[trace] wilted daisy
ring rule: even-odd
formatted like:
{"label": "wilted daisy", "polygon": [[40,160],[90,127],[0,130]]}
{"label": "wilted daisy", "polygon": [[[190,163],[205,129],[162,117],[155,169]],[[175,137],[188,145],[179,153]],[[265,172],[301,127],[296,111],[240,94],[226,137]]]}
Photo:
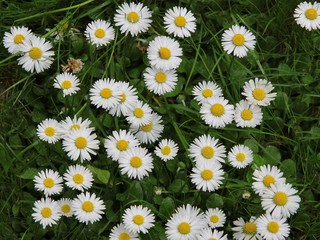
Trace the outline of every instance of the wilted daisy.
{"label": "wilted daisy", "polygon": [[175,70],[168,70],[166,71],[158,69],[154,67],[148,67],[145,72],[144,75],[144,81],[149,91],[159,95],[163,95],[166,93],[170,92],[174,89],[176,85],[178,80],[177,75]]}
{"label": "wilted daisy", "polygon": [[23,42],[26,41],[28,41],[32,35],[33,35],[31,30],[29,28],[25,27],[16,27],[14,26],[10,28],[10,32],[5,32],[4,34],[3,43],[5,47],[11,54],[15,54],[15,53],[19,52]]}
{"label": "wilted daisy", "polygon": [[110,240],[139,240],[139,237],[137,233],[133,233],[127,229],[123,223],[119,223],[118,225],[114,226],[111,230],[110,237],[109,235]]}
{"label": "wilted daisy", "polygon": [[70,57],[67,61],[67,65],[61,65],[63,71],[66,72],[72,71],[73,74],[77,73],[82,69],[84,64],[81,59],[77,59]]}
{"label": "wilted daisy", "polygon": [[270,105],[270,102],[276,98],[277,93],[271,93],[271,92],[274,88],[271,82],[266,81],[268,80],[255,78],[253,81],[252,79],[245,83],[244,88],[243,86],[243,91],[242,95],[246,96],[247,101],[248,101],[253,104],[254,104],[261,106],[266,106]]}
{"label": "wilted daisy", "polygon": [[60,208],[60,213],[63,215],[61,216],[71,217],[73,214],[72,203],[72,199],[67,198],[63,198],[57,201],[57,202]]}
{"label": "wilted daisy", "polygon": [[92,223],[93,223],[100,220],[105,209],[105,205],[103,201],[98,197],[96,197],[95,193],[90,194],[89,192],[85,192],[87,193],[82,193],[77,196],[77,198],[73,199],[72,203],[72,207],[74,211],[75,218],[80,222],[87,223],[85,224]]}
{"label": "wilted daisy", "polygon": [[154,226],[155,218],[154,214],[146,207],[141,206],[143,205],[133,205],[126,209],[123,214],[122,218],[124,226],[127,229],[133,233],[138,233],[142,232],[143,233],[147,233],[150,228]]}
{"label": "wilted daisy", "polygon": [[130,4],[126,3],[123,3],[116,11],[116,13],[114,17],[115,25],[119,27],[121,32],[126,34],[126,36],[129,32],[132,36],[136,36],[138,33],[142,33],[147,31],[152,21],[151,18],[151,12],[148,7],[144,6],[143,6],[142,2],[137,4],[132,2]]}
{"label": "wilted daisy", "polygon": [[252,150],[248,147],[244,145],[239,144],[232,147],[228,153],[228,159],[230,164],[234,167],[240,169],[240,168],[244,168],[250,164],[253,160],[253,154]]}
{"label": "wilted daisy", "polygon": [[40,171],[37,176],[35,176],[33,180],[35,183],[35,188],[39,191],[43,192],[46,196],[50,196],[52,195],[61,193],[63,189],[62,182],[62,178],[59,174],[59,173],[50,169],[46,169],[41,171]]}
{"label": "wilted daisy", "polygon": [[264,165],[257,169],[253,172],[253,179],[254,181],[252,185],[253,190],[259,195],[262,196],[266,189],[270,189],[271,185],[276,183],[281,182],[285,183],[286,179],[283,177],[283,173],[275,166],[268,165]]}
{"label": "wilted daisy", "polygon": [[89,23],[87,27],[86,26],[85,35],[87,40],[92,44],[97,46],[98,47],[107,45],[110,41],[114,40],[115,35],[114,28],[112,27],[110,23],[100,19],[101,20],[96,20]]}
{"label": "wilted daisy", "polygon": [[46,42],[44,38],[42,38],[32,35],[28,40],[24,41],[21,45],[20,51],[24,53],[23,54],[18,60],[18,64],[22,66],[25,70],[29,72],[33,72],[35,71],[38,73],[42,72],[46,69],[50,68],[51,65],[53,61],[54,51],[51,51],[52,45],[50,42]]}
{"label": "wilted daisy", "polygon": [[126,120],[132,125],[137,126],[139,127],[150,122],[152,117],[152,109],[148,104],[141,102],[143,101],[138,101],[134,104],[134,108],[127,113]]}
{"label": "wilted daisy", "polygon": [[226,221],[226,216],[222,209],[216,208],[209,208],[205,213],[205,218],[208,225],[208,226],[212,228],[223,227]]}
{"label": "wilted daisy", "polygon": [[120,98],[120,93],[118,89],[116,81],[113,79],[107,79],[103,78],[105,79],[100,79],[96,81],[93,85],[90,90],[90,97],[91,103],[97,107],[102,107],[103,109],[107,109],[107,110],[116,106],[117,105]]}
{"label": "wilted daisy", "polygon": [[317,2],[312,3],[310,2],[301,2],[296,8],[294,12],[294,17],[298,25],[310,31],[315,30],[320,28],[320,4]]}
{"label": "wilted daisy", "polygon": [[256,217],[252,216],[249,221],[245,221],[242,217],[240,217],[235,221],[233,221],[233,223],[235,227],[232,228],[233,234],[233,238],[236,240],[262,240],[262,238],[258,232],[257,231]]}
{"label": "wilted daisy", "polygon": [[96,155],[96,154],[95,150],[99,149],[99,140],[97,140],[97,136],[95,133],[91,133],[91,129],[73,129],[68,135],[64,136],[63,143],[62,141],[63,147],[63,148],[67,153],[68,157],[75,161],[80,158],[81,163],[85,160],[91,160],[91,158],[90,154]]}
{"label": "wilted daisy", "polygon": [[201,118],[205,121],[205,123],[214,128],[222,128],[233,121],[234,115],[234,106],[230,104],[229,104],[228,100],[227,100],[222,97],[215,97],[211,99],[210,99],[206,102],[204,102],[200,109]]}
{"label": "wilted daisy", "polygon": [[61,134],[61,130],[58,121],[54,119],[50,119],[50,118],[42,121],[37,127],[37,135],[40,139],[49,143],[54,143],[60,140]]}
{"label": "wilted daisy", "polygon": [[173,140],[169,139],[164,139],[160,141],[154,152],[158,157],[164,161],[171,160],[175,158],[177,154],[178,150],[178,146],[177,145]]}
{"label": "wilted daisy", "polygon": [[92,185],[93,180],[93,176],[90,170],[83,166],[78,164],[76,165],[69,166],[64,175],[65,184],[72,189],[76,189],[82,191],[90,189]]}
{"label": "wilted daisy", "polygon": [[226,157],[226,150],[224,146],[222,144],[218,143],[219,140],[206,134],[204,134],[193,140],[189,147],[189,156],[193,158],[196,162],[202,164],[200,163],[210,161],[219,162],[224,162],[224,157]]}
{"label": "wilted daisy", "polygon": [[263,115],[261,108],[257,105],[252,104],[249,102],[245,100],[241,100],[240,102],[236,104],[234,116],[234,118],[237,127],[243,127],[241,128],[247,127],[251,127],[253,128],[261,124],[262,119]]}
{"label": "wilted daisy", "polygon": [[197,238],[197,240],[228,240],[227,237],[227,235],[224,235],[224,233],[225,232],[216,230],[217,229],[212,230],[209,228],[204,228],[200,233],[200,234]]}
{"label": "wilted daisy", "polygon": [[74,129],[88,129],[92,131],[95,129],[92,127],[90,127],[91,121],[88,119],[84,119],[82,122],[82,117],[80,117],[74,116],[72,120],[71,117],[67,116],[65,120],[63,120],[59,123],[60,125],[60,130],[62,133],[62,135],[67,135]]}
{"label": "wilted daisy", "polygon": [[187,240],[192,240],[197,239],[197,237],[201,233],[202,229],[206,227],[206,222],[203,214],[199,208],[187,204],[177,208],[170,218],[166,224],[165,232],[168,240],[174,240],[178,239]]}
{"label": "wilted daisy", "polygon": [[183,7],[178,7],[176,6],[171,9],[168,9],[165,14],[164,19],[164,23],[167,33],[172,34],[176,37],[180,37],[182,38],[191,36],[191,32],[194,32],[196,29],[196,24],[195,22],[196,20],[192,12]]}
{"label": "wilted daisy", "polygon": [[276,217],[267,213],[258,218],[256,221],[257,228],[257,232],[264,238],[262,239],[279,240],[284,240],[289,236],[290,232],[290,227],[286,222],[286,218],[282,217]]}
{"label": "wilted daisy", "polygon": [[108,156],[112,158],[113,161],[118,161],[118,160],[123,152],[133,147],[136,147],[140,145],[139,141],[131,132],[124,130],[120,130],[119,132],[115,131],[112,132],[112,135],[108,136],[108,137],[105,141],[104,146],[106,150]]}
{"label": "wilted daisy", "polygon": [[182,60],[181,58],[182,54],[182,50],[180,47],[179,43],[175,40],[169,37],[165,36],[159,36],[150,42],[148,48],[147,53],[150,64],[158,69],[162,69],[164,71],[178,68]]}
{"label": "wilted daisy", "polygon": [[196,86],[194,86],[192,93],[195,97],[195,100],[199,102],[201,104],[208,101],[208,100],[213,98],[216,97],[223,97],[222,90],[217,84],[212,81],[201,81],[203,82],[199,82]]}
{"label": "wilted daisy", "polygon": [[59,206],[56,201],[55,201],[50,198],[41,198],[43,199],[39,200],[34,203],[32,216],[35,222],[40,222],[44,229],[47,226],[51,227],[53,225],[57,224],[61,216],[60,210]]}
{"label": "wilted daisy", "polygon": [[63,91],[63,96],[72,95],[76,93],[76,92],[81,89],[78,87],[80,84],[78,77],[70,73],[65,72],[60,74],[55,77],[53,86],[56,88],[64,90]]}
{"label": "wilted daisy", "polygon": [[293,188],[291,184],[287,183],[279,182],[281,183],[276,183],[271,185],[269,189],[266,189],[261,198],[261,203],[262,207],[266,212],[271,214],[276,217],[285,217],[287,218],[297,212],[301,198],[297,194],[297,190]]}

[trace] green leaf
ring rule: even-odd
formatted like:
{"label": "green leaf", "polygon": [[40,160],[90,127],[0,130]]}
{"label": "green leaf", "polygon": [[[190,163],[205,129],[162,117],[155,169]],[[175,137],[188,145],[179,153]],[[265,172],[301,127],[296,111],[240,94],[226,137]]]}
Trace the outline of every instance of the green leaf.
{"label": "green leaf", "polygon": [[281,155],[279,149],[277,147],[270,145],[264,149],[264,154],[263,156],[267,163],[276,165],[276,164],[280,163],[281,157]]}
{"label": "green leaf", "polygon": [[206,207],[209,208],[222,208],[224,204],[224,202],[223,197],[218,194],[214,193],[207,199],[206,203]]}
{"label": "green leaf", "polygon": [[169,187],[169,191],[171,191],[177,193],[184,193],[188,192],[189,189],[187,184],[184,180],[180,179],[175,179]]}
{"label": "green leaf", "polygon": [[108,184],[110,177],[110,172],[107,170],[100,169],[92,166],[91,165],[87,165],[88,169],[98,178],[98,180],[105,184]]}
{"label": "green leaf", "polygon": [[136,181],[134,182],[132,182],[132,183],[129,190],[128,194],[129,194],[128,198],[129,202],[131,200],[136,200],[143,199],[143,190],[141,186],[140,182]]}
{"label": "green leaf", "polygon": [[281,164],[280,167],[280,168],[283,172],[286,177],[292,176],[296,176],[296,164],[293,160],[289,159],[284,160]]}
{"label": "green leaf", "polygon": [[253,153],[257,153],[259,151],[259,147],[256,140],[252,139],[247,139],[244,141],[244,145],[248,147],[252,150]]}
{"label": "green leaf", "polygon": [[261,155],[255,154],[254,155],[253,161],[254,163],[257,167],[267,164],[266,163],[265,159],[260,156]]}
{"label": "green leaf", "polygon": [[166,197],[162,202],[160,206],[160,210],[159,208],[160,213],[161,213],[168,218],[169,218],[174,211],[175,209],[175,205],[174,200],[170,197]]}
{"label": "green leaf", "polygon": [[28,168],[28,169],[24,171],[21,175],[19,175],[20,178],[25,179],[33,179],[38,173],[38,169],[34,168]]}

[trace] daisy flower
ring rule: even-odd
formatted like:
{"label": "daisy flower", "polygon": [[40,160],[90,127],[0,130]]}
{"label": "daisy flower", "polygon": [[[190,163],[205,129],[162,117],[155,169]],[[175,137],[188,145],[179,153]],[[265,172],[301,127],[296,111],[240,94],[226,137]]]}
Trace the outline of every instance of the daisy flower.
{"label": "daisy flower", "polygon": [[148,232],[148,230],[154,226],[155,218],[154,214],[146,207],[144,207],[141,205],[133,205],[126,209],[122,217],[124,227],[133,233],[140,233],[140,232],[144,233],[144,234]]}
{"label": "daisy flower", "polygon": [[320,28],[320,4],[317,2],[312,3],[308,2],[301,2],[296,8],[294,12],[294,17],[298,25],[310,31],[315,30]]}
{"label": "daisy flower", "polygon": [[256,194],[262,196],[265,191],[270,188],[271,185],[280,182],[285,183],[286,179],[283,177],[283,173],[275,166],[268,165],[264,165],[257,169],[253,172],[253,177],[254,183],[253,181],[252,187]]}
{"label": "daisy flower", "polygon": [[42,199],[35,202],[33,208],[34,213],[32,213],[32,216],[35,222],[40,222],[44,229],[47,226],[51,227],[53,225],[57,224],[61,216],[60,210],[59,206],[56,201],[55,201],[50,198],[42,198]]}
{"label": "daisy flower", "polygon": [[270,105],[270,102],[276,98],[277,93],[271,93],[271,92],[274,88],[271,83],[264,79],[260,79],[256,78],[253,81],[252,79],[245,83],[242,95],[246,96],[247,101],[248,101],[253,104],[261,106],[266,106]]}
{"label": "daisy flower", "polygon": [[72,202],[72,207],[74,211],[75,218],[80,222],[87,223],[85,224],[92,223],[98,221],[102,218],[101,214],[103,214],[103,210],[105,210],[105,206],[103,201],[98,197],[96,197],[95,193],[90,194],[89,192],[85,192],[87,193],[82,193],[77,196]]}
{"label": "daisy flower", "polygon": [[299,207],[299,203],[302,199],[297,195],[296,195],[298,191],[292,187],[292,185],[288,183],[284,183],[280,182],[280,183],[271,184],[270,189],[266,189],[261,198],[261,203],[262,207],[266,212],[271,214],[276,217],[284,217],[288,218],[296,212]]}
{"label": "daisy flower", "polygon": [[214,128],[222,128],[233,121],[234,115],[234,106],[228,103],[228,100],[227,100],[222,97],[215,97],[211,99],[210,99],[206,102],[204,102],[200,109],[201,118],[205,121],[205,123]]}
{"label": "daisy flower", "polygon": [[139,240],[139,237],[137,233],[133,233],[127,229],[125,227],[123,223],[119,223],[118,225],[114,226],[111,230],[110,237],[109,235],[110,240]]}
{"label": "daisy flower", "polygon": [[125,130],[120,130],[119,132],[115,131],[112,132],[112,135],[108,136],[108,137],[105,141],[104,146],[106,150],[108,156],[112,158],[113,161],[118,161],[122,153],[133,147],[137,147],[140,143],[138,139],[130,132]]}
{"label": "daisy flower", "polygon": [[115,25],[119,27],[121,32],[126,34],[127,36],[129,32],[132,36],[136,36],[138,33],[142,33],[147,31],[152,21],[151,18],[151,12],[148,7],[144,6],[143,6],[142,2],[137,4],[132,2],[130,4],[126,3],[123,3],[116,11],[116,13],[114,17]]}
{"label": "daisy flower", "polygon": [[203,82],[199,82],[196,86],[194,86],[192,93],[195,96],[195,100],[199,102],[201,104],[215,97],[223,97],[222,90],[217,84],[212,81],[201,81]]}
{"label": "daisy flower", "polygon": [[199,237],[197,237],[197,240],[228,240],[226,234],[225,236],[223,231],[219,231],[215,229],[216,230],[212,230],[209,228],[204,228],[200,233]]}
{"label": "daisy flower", "polygon": [[24,41],[28,41],[32,35],[33,35],[31,30],[29,28],[25,27],[16,27],[14,26],[10,28],[10,32],[5,32],[4,34],[3,43],[6,49],[12,54],[14,54],[20,51],[22,49],[20,49]]}
{"label": "daisy flower", "polygon": [[233,234],[233,238],[236,240],[262,240],[262,238],[258,232],[257,234],[257,230],[256,217],[252,216],[249,221],[246,222],[242,217],[240,217],[235,221],[233,221],[233,223],[235,227],[232,228]]}
{"label": "daisy flower", "polygon": [[193,140],[189,147],[189,156],[194,159],[194,161],[198,163],[207,162],[207,160],[217,162],[224,162],[224,157],[226,157],[226,150],[224,146],[222,144],[218,143],[219,140],[209,135],[204,134]]}
{"label": "daisy flower", "polygon": [[26,71],[30,72],[34,72],[38,73],[42,72],[46,69],[50,68],[51,65],[53,61],[54,51],[51,51],[52,45],[50,42],[46,42],[44,38],[41,38],[33,35],[27,40],[22,42],[20,50],[24,53],[23,54],[18,60],[18,64],[22,66]]}
{"label": "daisy flower", "polygon": [[169,139],[164,139],[160,141],[158,145],[155,149],[154,153],[162,160],[166,162],[167,160],[171,160],[175,158],[177,154],[178,150],[178,146],[177,145],[173,140]]}
{"label": "daisy flower", "polygon": [[165,232],[168,240],[174,240],[178,239],[185,240],[192,240],[197,239],[197,237],[201,233],[202,229],[206,227],[206,222],[203,213],[201,213],[199,208],[187,204],[177,208],[170,218],[166,224],[166,230]]}
{"label": "daisy flower", "polygon": [[67,59],[67,65],[61,65],[63,71],[66,72],[72,71],[73,74],[80,72],[81,68],[82,69],[84,64],[81,59],[76,59],[71,57]]}
{"label": "daisy flower", "polygon": [[63,144],[63,148],[67,153],[68,157],[75,161],[80,158],[81,163],[85,160],[91,160],[91,158],[90,154],[96,155],[96,154],[95,150],[99,149],[99,140],[96,140],[97,136],[95,133],[91,133],[91,129],[73,129],[69,134],[64,137],[62,144]]}
{"label": "daisy flower", "polygon": [[150,42],[147,51],[147,55],[150,62],[150,65],[156,67],[157,69],[161,69],[164,71],[178,68],[182,60],[181,58],[182,54],[182,50],[180,47],[179,43],[175,40],[166,36],[159,36]]}
{"label": "daisy flower", "polygon": [[205,213],[205,218],[208,225],[208,226],[212,228],[223,227],[226,221],[226,216],[222,209],[216,208],[209,208]]}
{"label": "daisy flower", "polygon": [[69,187],[74,190],[75,189],[82,191],[84,191],[90,189],[92,185],[93,180],[93,176],[90,170],[84,166],[80,165],[76,164],[78,165],[69,166],[64,175],[65,184]]}
{"label": "daisy flower", "polygon": [[239,168],[244,168],[250,164],[253,160],[253,154],[252,150],[248,147],[244,145],[239,144],[232,147],[228,154],[228,159],[231,165],[236,168],[241,169]]}
{"label": "daisy flower", "polygon": [[241,100],[240,102],[236,104],[234,116],[234,118],[237,127],[243,127],[241,128],[247,127],[251,127],[253,128],[261,124],[263,115],[261,108],[257,105],[252,104],[249,102],[245,100]]}
{"label": "daisy flower", "polygon": [[52,143],[56,143],[59,139],[60,141],[61,134],[61,130],[58,121],[49,118],[42,121],[37,127],[37,136],[43,141],[45,141],[51,144]]}
{"label": "daisy flower", "polygon": [[246,56],[248,51],[254,49],[256,42],[255,36],[248,30],[243,26],[235,25],[232,26],[232,27],[226,30],[225,31],[222,36],[222,45],[224,50],[229,54],[233,53],[234,56],[241,58]]}
{"label": "daisy flower", "polygon": [[63,189],[62,182],[62,178],[59,174],[59,173],[50,169],[46,169],[39,172],[37,176],[34,177],[33,181],[35,182],[35,186],[36,190],[41,191],[46,195],[44,196],[50,196],[52,195],[61,193]]}
{"label": "daisy flower", "polygon": [[170,92],[174,89],[176,85],[178,80],[177,75],[175,70],[168,70],[166,71],[158,69],[154,67],[148,67],[145,72],[144,75],[144,81],[149,91],[159,95],[163,95],[166,93]]}
{"label": "daisy flower", "polygon": [[63,198],[57,201],[58,205],[60,208],[60,213],[63,215],[61,216],[71,217],[73,214],[72,203],[72,199],[67,198]]}
{"label": "daisy flower", "polygon": [[258,218],[256,222],[257,228],[257,232],[264,238],[262,239],[275,240],[285,240],[289,235],[290,231],[290,227],[286,222],[286,218],[282,217],[276,217],[267,213]]}
{"label": "daisy flower", "polygon": [[115,32],[113,27],[112,27],[110,23],[100,19],[101,20],[97,20],[90,22],[86,28],[85,33],[86,38],[92,45],[96,45],[97,47],[102,46],[106,46],[110,41],[114,40],[115,36]]}
{"label": "daisy flower", "polygon": [[53,86],[58,89],[62,89],[63,91],[63,96],[72,95],[76,93],[76,92],[81,89],[78,87],[80,84],[78,77],[70,73],[65,72],[56,76],[55,80],[54,78],[54,82]]}
{"label": "daisy flower", "polygon": [[142,147],[133,147],[124,152],[121,155],[118,161],[121,173],[122,174],[127,174],[129,178],[131,178],[140,180],[149,175],[153,168],[153,159],[150,153],[148,153],[147,149]]}
{"label": "daisy flower", "polygon": [[92,131],[94,131],[94,127],[90,127],[91,121],[88,119],[84,119],[82,122],[82,117],[77,118],[77,116],[74,116],[72,120],[69,116],[64,120],[63,120],[59,123],[60,127],[60,131],[61,131],[63,136],[66,135],[67,135],[74,129],[88,129]]}
{"label": "daisy flower", "polygon": [[128,113],[126,117],[126,120],[132,125],[140,127],[141,126],[144,124],[145,124],[149,123],[152,117],[152,111],[151,107],[147,104],[142,102],[143,101],[137,101],[134,106],[134,108],[130,111]]}

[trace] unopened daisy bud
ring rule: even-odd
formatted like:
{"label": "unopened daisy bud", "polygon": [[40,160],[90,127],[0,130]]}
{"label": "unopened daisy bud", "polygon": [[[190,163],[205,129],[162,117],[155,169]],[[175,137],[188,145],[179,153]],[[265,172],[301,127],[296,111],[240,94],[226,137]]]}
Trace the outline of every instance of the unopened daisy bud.
{"label": "unopened daisy bud", "polygon": [[244,191],[242,194],[242,198],[247,200],[248,199],[251,197],[251,193],[247,191]]}

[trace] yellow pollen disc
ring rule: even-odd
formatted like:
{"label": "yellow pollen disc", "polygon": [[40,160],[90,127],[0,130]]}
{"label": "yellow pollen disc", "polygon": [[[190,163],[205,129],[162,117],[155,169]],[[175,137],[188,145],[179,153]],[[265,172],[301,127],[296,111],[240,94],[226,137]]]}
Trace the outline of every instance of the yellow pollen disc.
{"label": "yellow pollen disc", "polygon": [[255,223],[251,222],[246,222],[243,226],[243,233],[252,235],[256,233],[257,228]]}
{"label": "yellow pollen disc", "polygon": [[108,88],[103,88],[102,90],[101,88],[100,95],[101,97],[107,99],[111,97],[112,95],[112,90]]}
{"label": "yellow pollen disc", "polygon": [[67,204],[65,204],[61,206],[61,211],[64,213],[69,213],[71,210],[70,206]]}
{"label": "yellow pollen disc", "polygon": [[78,184],[82,184],[84,180],[84,179],[83,175],[77,173],[77,175],[76,173],[73,177],[73,181]]}
{"label": "yellow pollen disc", "polygon": [[90,201],[85,201],[82,205],[82,210],[84,210],[86,212],[92,212],[94,209],[94,204]]}
{"label": "yellow pollen disc", "polygon": [[133,112],[134,116],[138,118],[142,118],[144,116],[144,112],[143,109],[139,108],[135,108]]}
{"label": "yellow pollen disc", "polygon": [[206,169],[201,172],[201,177],[205,180],[207,181],[212,179],[213,177],[213,173],[210,169]]}
{"label": "yellow pollen disc", "polygon": [[77,137],[79,138],[76,138],[75,142],[75,146],[79,149],[83,149],[87,146],[87,142],[86,138],[82,137]]}
{"label": "yellow pollen disc", "polygon": [[69,80],[63,80],[61,84],[62,88],[64,89],[68,89],[72,87],[72,82]]}
{"label": "yellow pollen disc", "polygon": [[142,125],[141,128],[142,131],[145,132],[150,132],[153,128],[153,126],[152,121],[151,123]]}
{"label": "yellow pollen disc", "polygon": [[100,28],[99,28],[95,31],[95,35],[97,38],[101,38],[105,37],[106,33],[104,29]]}
{"label": "yellow pollen disc", "polygon": [[175,18],[175,25],[178,27],[184,27],[186,24],[186,18],[182,16],[179,16]]}
{"label": "yellow pollen disc", "polygon": [[44,132],[46,136],[52,137],[52,135],[53,137],[55,133],[55,129],[52,127],[47,127]]}
{"label": "yellow pollen disc", "polygon": [[122,103],[126,101],[126,94],[124,93],[120,95],[120,103]]}
{"label": "yellow pollen disc", "polygon": [[279,231],[279,227],[280,228],[278,223],[273,221],[272,221],[268,223],[267,228],[269,232],[273,233],[277,233]]}
{"label": "yellow pollen disc", "polygon": [[241,46],[245,43],[245,39],[243,35],[241,34],[235,34],[232,39],[233,44],[237,46]]}
{"label": "yellow pollen disc", "polygon": [[288,197],[286,193],[282,192],[278,192],[274,195],[273,199],[274,203],[279,206],[283,206],[287,203],[288,199]]}
{"label": "yellow pollen disc", "polygon": [[46,178],[45,180],[44,178],[43,184],[48,188],[52,188],[53,187],[55,183],[53,179],[51,178]]}
{"label": "yellow pollen disc", "polygon": [[139,168],[142,164],[142,159],[140,157],[136,156],[132,157],[130,161],[130,165],[134,168]]}
{"label": "yellow pollen disc", "polygon": [[119,240],[130,240],[131,239],[129,235],[130,234],[125,233],[127,232],[122,232],[119,236]]}
{"label": "yellow pollen disc", "polygon": [[48,207],[44,207],[41,211],[41,215],[45,218],[49,218],[52,214],[52,210]]}
{"label": "yellow pollen disc", "polygon": [[161,47],[159,50],[159,55],[161,59],[163,59],[167,60],[171,57],[171,53],[170,49],[165,47]]}
{"label": "yellow pollen disc", "polygon": [[171,153],[171,149],[170,146],[165,146],[161,149],[161,153],[164,155],[169,155]]}
{"label": "yellow pollen disc", "polygon": [[275,179],[274,177],[270,175],[266,175],[263,179],[263,182],[265,186],[269,188],[271,184],[274,184],[275,183]]}
{"label": "yellow pollen disc", "polygon": [[156,72],[155,79],[158,83],[162,83],[166,82],[167,77],[165,73],[163,72],[158,72],[157,74]]}
{"label": "yellow pollen disc", "polygon": [[241,112],[241,117],[243,120],[250,121],[252,119],[253,115],[251,110],[246,109]]}
{"label": "yellow pollen disc", "polygon": [[127,18],[128,21],[132,23],[136,23],[138,22],[140,18],[138,13],[133,11],[133,12],[128,13]]}
{"label": "yellow pollen disc", "polygon": [[246,159],[246,155],[244,153],[240,152],[241,153],[237,153],[235,157],[237,161],[242,162]]}
{"label": "yellow pollen disc", "polygon": [[32,47],[30,51],[29,52],[30,59],[31,57],[33,60],[37,60],[41,58],[42,56],[42,50],[40,48],[36,47]]}
{"label": "yellow pollen disc", "polygon": [[80,125],[78,124],[73,124],[70,128],[70,130],[75,129],[80,129]]}
{"label": "yellow pollen disc", "polygon": [[217,223],[219,221],[219,217],[217,215],[213,215],[210,217],[210,221],[213,223]]}
{"label": "yellow pollen disc", "polygon": [[215,238],[209,238],[209,240],[218,240]]}
{"label": "yellow pollen disc", "polygon": [[210,146],[206,146],[202,148],[201,151],[202,156],[207,159],[211,159],[214,155],[214,149]]}
{"label": "yellow pollen disc", "polygon": [[191,229],[190,223],[189,225],[187,222],[183,222],[178,225],[178,229],[179,233],[183,234],[185,235],[190,233]]}
{"label": "yellow pollen disc", "polygon": [[203,97],[208,98],[213,96],[213,92],[212,89],[207,88],[203,90],[202,93]]}
{"label": "yellow pollen disc", "polygon": [[222,104],[218,103],[217,104],[213,104],[210,109],[212,114],[215,116],[219,117],[223,115],[225,111],[224,106]]}
{"label": "yellow pollen disc", "polygon": [[260,101],[264,99],[266,95],[265,91],[263,91],[265,90],[261,88],[257,88],[253,90],[252,93],[252,94],[255,99]]}
{"label": "yellow pollen disc", "polygon": [[318,14],[317,10],[313,8],[309,8],[311,9],[307,9],[305,12],[305,16],[310,20],[313,20],[317,18]]}
{"label": "yellow pollen disc", "polygon": [[17,34],[16,36],[15,34],[13,41],[14,39],[14,43],[19,44],[23,43],[21,42],[26,38],[21,34]]}
{"label": "yellow pollen disc", "polygon": [[122,140],[118,140],[116,145],[117,149],[121,151],[125,151],[128,147],[129,143],[128,145],[128,141],[124,140],[120,139]]}
{"label": "yellow pollen disc", "polygon": [[138,214],[133,217],[133,222],[138,225],[140,225],[144,223],[144,217],[141,215]]}

